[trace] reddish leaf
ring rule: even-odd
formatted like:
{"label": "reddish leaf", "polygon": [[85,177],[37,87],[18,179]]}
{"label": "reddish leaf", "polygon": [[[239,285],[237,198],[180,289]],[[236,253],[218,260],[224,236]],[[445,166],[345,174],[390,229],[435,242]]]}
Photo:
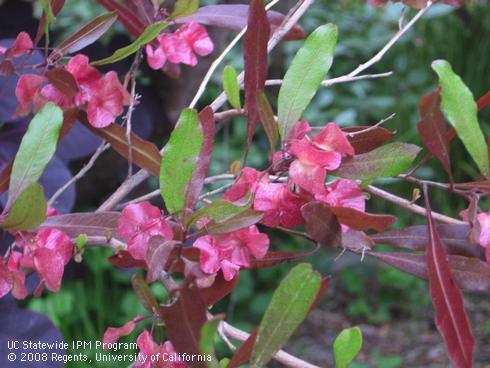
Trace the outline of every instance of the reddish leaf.
{"label": "reddish leaf", "polygon": [[[373,129],[369,126],[354,126],[341,129],[345,132],[350,143],[353,147],[356,154],[360,154],[368,152],[377,148],[390,139],[396,134],[386,129],[381,127],[377,127]],[[357,133],[351,135],[348,133]]]}
{"label": "reddish leaf", "polygon": [[[133,162],[153,175],[159,177],[161,159],[162,159],[160,152],[154,144],[141,138],[132,132],[131,136],[132,158]],[[116,124],[112,124],[104,128],[95,128],[88,122],[86,114],[81,111],[79,118],[82,123],[95,134],[111,143],[112,148],[125,158],[128,158],[129,149],[126,137],[126,129]]]}
{"label": "reddish leaf", "polygon": [[325,294],[329,285],[331,279],[331,275],[326,277],[322,278],[321,285],[319,290],[311,306],[308,313],[309,313],[315,309],[321,301]]}
{"label": "reddish leaf", "polygon": [[257,335],[258,330],[257,327],[247,339],[233,355],[230,361],[227,366],[227,368],[237,368],[243,365],[247,365],[249,363]]}
{"label": "reddish leaf", "polygon": [[108,258],[109,262],[113,265],[120,268],[125,269],[139,268],[146,269],[146,262],[141,260],[136,260],[132,257],[128,251],[124,250],[120,250],[120,251],[113,255]]}
{"label": "reddish leaf", "polygon": [[[37,45],[44,33],[44,29],[46,21],[46,16],[43,11],[43,13],[40,19],[37,31],[34,42],[34,45]],[[65,0],[50,0],[51,5],[51,9],[53,13],[54,16],[57,16],[63,7],[65,2]]]}
{"label": "reddish leaf", "polygon": [[310,202],[302,206],[301,211],[302,215],[305,220],[305,225],[308,235],[318,243],[324,246],[341,247],[341,227],[336,217],[326,204],[319,202]]}
{"label": "reddish leaf", "polygon": [[296,262],[309,257],[316,253],[318,251],[318,247],[308,252],[292,252],[272,251],[268,252],[264,258],[260,259],[256,259],[252,260],[252,269],[260,269],[272,267],[281,264]]}
{"label": "reddish leaf", "polygon": [[215,124],[214,113],[211,107],[208,106],[199,113],[199,120],[201,124],[203,135],[203,141],[198,159],[186,192],[185,207],[183,207],[193,209],[197,201],[204,185],[204,181],[206,177],[208,170],[210,164],[215,132]]}
{"label": "reddish leaf", "polygon": [[114,212],[106,211],[108,212],[88,213],[74,213],[48,217],[40,227],[55,228],[64,232],[72,238],[76,238],[79,234],[84,234],[88,236],[115,236],[118,232],[118,220],[120,216],[120,212]]}
{"label": "reddish leaf", "polygon": [[159,305],[149,286],[144,280],[140,273],[134,273],[131,278],[131,283],[134,290],[140,302],[148,312],[154,314],[158,313]]}
{"label": "reddish leaf", "polygon": [[231,293],[236,287],[238,283],[239,278],[238,276],[229,281],[224,280],[222,272],[218,273],[214,282],[211,286],[207,288],[203,288],[199,289],[199,293],[204,303],[208,306],[214,305],[221,300]]}
{"label": "reddish leaf", "polygon": [[[201,24],[239,31],[247,25],[247,21],[249,6],[240,4],[220,4],[218,5],[210,5],[202,7],[193,15],[175,20],[178,23],[196,22]],[[274,32],[282,23],[285,18],[284,14],[274,11],[268,11],[267,16],[270,23],[272,32]],[[304,38],[305,34],[303,30],[299,25],[296,25],[285,35],[284,40],[299,40]]]}
{"label": "reddish leaf", "polygon": [[[179,292],[179,297],[176,302],[168,306],[164,306],[160,307],[160,313],[165,323],[168,337],[174,346],[177,352],[181,354],[188,354],[191,356],[196,356],[200,354],[200,340],[201,330],[206,321],[207,306],[202,299],[197,288],[193,287],[184,287]],[[207,363],[194,360],[191,367],[205,368]]]}
{"label": "reddish leaf", "polygon": [[110,11],[116,11],[119,19],[126,29],[132,34],[137,37],[142,33],[148,24],[141,19],[132,11],[125,6],[119,3],[115,0],[97,0],[98,3]]}
{"label": "reddish leaf", "polygon": [[331,210],[335,215],[340,223],[344,224],[356,230],[364,230],[373,229],[379,231],[383,231],[387,227],[391,226],[396,220],[396,217],[389,215],[384,215],[372,214],[360,211],[352,208],[344,207],[330,207]]}
{"label": "reddish leaf", "polygon": [[[485,262],[475,258],[470,258],[451,254],[448,258],[455,283],[461,288],[469,291],[490,293],[490,269]],[[427,279],[427,269],[426,258],[424,254],[414,253],[388,252],[374,252],[368,254],[404,272],[409,273],[423,279]]]}
{"label": "reddish leaf", "polygon": [[100,15],[86,24],[78,31],[69,37],[53,50],[50,59],[59,57],[68,53],[73,53],[82,49],[96,41],[110,28],[117,18],[117,14],[113,12]]}
{"label": "reddish leaf", "polygon": [[488,91],[488,92],[478,99],[477,104],[478,111],[480,111],[489,105],[490,105],[490,91]]}
{"label": "reddish leaf", "polygon": [[7,191],[9,186],[10,176],[13,164],[13,160],[11,160],[4,168],[0,173],[0,194],[1,194]]}
{"label": "reddish leaf", "polygon": [[438,89],[422,97],[419,108],[421,119],[417,125],[418,130],[424,144],[428,149],[431,155],[435,156],[440,162],[452,180],[450,161],[450,151],[449,140],[447,136],[447,129],[444,120],[444,116],[440,107],[441,101],[439,88]]}
{"label": "reddish leaf", "polygon": [[[469,242],[468,235],[470,230],[470,226],[466,224],[442,224],[437,226],[437,230],[446,249],[449,254],[460,255],[471,257],[476,257],[485,261],[484,248]],[[429,240],[429,236],[427,226],[420,225],[374,234],[370,236],[377,244],[384,244],[394,246],[405,249],[416,250],[425,250]]]}
{"label": "reddish leaf", "polygon": [[257,93],[264,90],[265,82],[267,77],[268,65],[268,57],[267,46],[270,34],[270,26],[264,6],[263,0],[252,0],[249,10],[247,31],[244,36],[243,50],[244,58],[244,86],[248,117],[247,140],[247,154],[253,138],[259,118],[259,110],[257,98]]}
{"label": "reddish leaf", "polygon": [[266,95],[263,91],[259,91],[257,95],[257,99],[260,117],[265,132],[267,136],[269,141],[272,155],[275,151],[275,149],[279,136],[279,127],[274,115],[272,108],[268,100]]}
{"label": "reddish leaf", "polygon": [[447,254],[443,246],[432,215],[430,205],[427,188],[424,188],[425,205],[427,210],[427,214],[429,237],[429,243],[426,250],[427,270],[430,292],[436,315],[436,324],[440,332],[446,343],[449,357],[458,368],[473,367],[473,354],[475,341],[467,315],[465,310],[463,297],[461,291],[454,283],[450,266],[448,260]]}
{"label": "reddish leaf", "polygon": [[78,92],[78,86],[76,81],[73,75],[67,71],[64,67],[58,67],[47,71],[46,75],[50,83],[51,83],[60,91],[72,99]]}
{"label": "reddish leaf", "polygon": [[146,282],[151,283],[155,281],[159,278],[162,271],[167,262],[172,251],[179,243],[179,242],[171,240],[167,240],[162,236],[154,236],[150,238],[147,254],[147,258],[148,270],[146,278]]}

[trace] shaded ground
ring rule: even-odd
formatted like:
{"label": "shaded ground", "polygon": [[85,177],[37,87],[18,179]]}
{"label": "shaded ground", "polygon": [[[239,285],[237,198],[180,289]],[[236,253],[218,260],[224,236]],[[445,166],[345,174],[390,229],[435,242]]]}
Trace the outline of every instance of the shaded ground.
{"label": "shaded ground", "polygon": [[[444,344],[434,325],[431,309],[422,311],[421,315],[410,319],[394,318],[388,322],[377,325],[369,324],[350,318],[342,309],[344,296],[341,290],[335,290],[335,285],[318,309],[313,311],[288,344],[286,350],[309,361],[322,367],[333,366],[333,358],[331,350],[335,337],[342,329],[355,325],[359,326],[363,333],[364,345],[353,367],[374,367],[378,368],[399,367],[451,367],[446,353]],[[474,367],[481,368],[490,367],[490,297],[483,295],[465,295],[465,301],[477,341],[477,347]],[[335,294],[335,300],[331,299]]]}

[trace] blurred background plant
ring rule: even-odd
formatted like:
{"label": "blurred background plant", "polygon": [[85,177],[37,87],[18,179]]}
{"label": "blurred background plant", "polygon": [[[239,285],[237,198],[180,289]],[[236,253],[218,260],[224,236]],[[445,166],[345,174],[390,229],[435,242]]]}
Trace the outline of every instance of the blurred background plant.
{"label": "blurred background plant", "polygon": [[[373,124],[395,113],[395,117],[386,123],[386,127],[397,132],[396,140],[422,145],[416,130],[419,98],[436,87],[436,77],[429,66],[434,59],[447,59],[478,99],[490,87],[490,5],[487,0],[472,0],[459,10],[438,3],[378,64],[368,71],[374,73],[393,71],[390,77],[338,85],[321,89],[304,116],[314,125],[323,125],[332,120],[343,126]],[[321,364],[333,360],[329,352],[334,338],[342,329],[351,325],[360,325],[365,337],[365,345],[355,367],[448,366],[441,340],[431,322],[432,311],[425,282],[367,259],[363,262],[356,256],[323,250],[310,259],[322,273],[333,275],[329,292],[321,304],[286,347],[314,363]],[[83,264],[72,266],[60,292],[26,300],[23,304],[30,309],[48,314],[67,341],[80,340],[92,341],[99,340],[108,326],[120,326],[144,310],[130,288],[130,273],[114,269],[107,260],[109,253],[101,249],[88,249]],[[381,9],[369,7],[364,0],[318,1],[300,22],[308,34],[320,24],[331,22],[338,25],[340,37],[330,78],[346,74],[376,53],[414,12],[396,3]],[[227,319],[248,332],[259,322],[275,287],[288,270],[289,266],[278,266],[270,269],[242,272],[239,286],[230,297],[215,307],[227,314]],[[245,119],[238,118],[221,126],[213,155],[211,174],[227,172],[233,161],[242,159],[246,130]],[[118,184],[113,177],[99,189],[96,183],[107,177],[99,173],[115,158],[109,153],[91,174],[78,183],[75,211],[92,209]],[[73,31],[73,24],[81,24],[103,11],[94,0],[68,0],[54,26],[55,40],[60,40]],[[479,295],[469,295],[468,307],[480,348],[477,357],[478,367],[490,360],[490,345],[489,302]],[[455,180],[461,183],[477,176],[477,171],[460,143],[454,140],[451,151]],[[270,78],[281,78],[302,41],[287,42],[270,56]],[[241,47],[235,47],[215,74],[201,102],[201,107],[212,101],[221,90],[222,68],[228,64],[240,70],[242,66]],[[373,198],[367,203],[371,212],[388,213],[398,216],[397,227],[424,223],[421,219],[388,203]],[[467,204],[445,192],[433,192],[434,210],[456,217]],[[175,107],[176,103],[168,99],[162,91],[167,83],[164,77],[143,69],[140,84],[160,96],[159,104]],[[260,130],[251,151],[249,165],[259,168],[265,168],[269,142]],[[127,40],[123,28],[118,24],[93,49],[106,54]],[[295,238],[271,233],[273,248],[283,250],[311,249],[312,245]],[[8,27],[11,9],[22,7],[24,13],[31,11],[35,18],[39,13],[39,7],[17,1],[0,1],[3,27]],[[161,146],[171,128],[169,121],[162,121],[157,114],[153,116],[150,138]],[[418,171],[420,178],[447,182],[447,176],[434,159]],[[390,191],[411,199],[413,186],[391,178],[379,183]],[[177,105],[186,106],[196,89],[188,87]],[[480,115],[484,132],[489,133],[490,108]],[[277,88],[270,88],[268,92],[272,104],[276,102]],[[141,193],[157,188],[157,181],[150,181]],[[295,3],[288,0],[278,5],[284,11]],[[156,284],[154,292],[163,299],[165,291]],[[219,343],[219,354],[227,355],[228,349],[224,344]],[[75,171],[85,160],[72,162],[70,166]],[[216,35],[218,46],[226,42],[223,35]],[[181,87],[190,85],[184,72]],[[136,332],[122,341],[134,341]],[[99,363],[97,367],[109,367],[113,365]],[[73,362],[69,367],[84,367]],[[202,76],[206,66],[197,73]],[[216,1],[200,1],[209,4]]]}

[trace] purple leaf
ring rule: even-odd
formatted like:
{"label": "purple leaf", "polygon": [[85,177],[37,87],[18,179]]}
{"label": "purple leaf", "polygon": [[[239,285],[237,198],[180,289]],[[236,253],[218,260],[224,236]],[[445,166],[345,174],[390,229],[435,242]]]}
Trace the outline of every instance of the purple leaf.
{"label": "purple leaf", "polygon": [[[222,4],[218,5],[210,5],[202,7],[193,15],[175,20],[178,23],[196,22],[205,25],[213,26],[230,29],[235,31],[239,31],[247,25],[247,21],[249,6],[240,4]],[[268,20],[271,25],[272,31],[279,27],[285,18],[284,14],[274,11],[268,11],[267,16]],[[305,34],[301,27],[296,25],[285,35],[284,40],[299,40],[304,38]]]}

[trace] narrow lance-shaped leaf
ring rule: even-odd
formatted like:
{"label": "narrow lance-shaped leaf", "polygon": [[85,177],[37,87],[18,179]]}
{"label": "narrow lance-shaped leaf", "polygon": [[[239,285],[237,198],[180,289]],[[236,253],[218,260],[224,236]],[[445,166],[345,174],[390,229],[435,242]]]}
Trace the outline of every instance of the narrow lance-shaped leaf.
{"label": "narrow lance-shaped leaf", "polygon": [[231,66],[227,65],[224,69],[223,74],[223,88],[226,94],[228,100],[232,107],[236,109],[241,109],[240,93],[240,89],[238,83],[236,70]]}
{"label": "narrow lance-shaped leaf", "polygon": [[214,117],[214,113],[211,107],[208,106],[198,113],[198,117],[203,136],[203,142],[200,150],[195,169],[193,171],[185,196],[185,208],[193,209],[198,201],[201,192],[204,186],[204,182],[210,165],[213,146],[214,145],[215,129],[216,124]]}
{"label": "narrow lance-shaped leaf", "polygon": [[132,286],[139,300],[146,310],[152,314],[157,313],[159,306],[157,301],[150,288],[143,278],[140,273],[136,273],[132,275],[131,280]]}
{"label": "narrow lance-shaped leaf", "polygon": [[128,8],[124,5],[120,3],[116,0],[96,0],[97,2],[108,10],[117,12],[119,19],[126,29],[132,34],[137,37],[142,33],[147,25],[145,21],[139,18],[137,14],[133,12]]}
{"label": "narrow lance-shaped leaf", "polygon": [[75,238],[82,234],[89,236],[116,236],[118,233],[118,220],[120,216],[120,212],[110,211],[90,213],[72,213],[48,217],[41,227],[55,228],[64,232],[72,238]]}
{"label": "narrow lance-shaped leaf", "polygon": [[[244,4],[219,4],[200,7],[196,13],[190,16],[180,18],[175,20],[176,23],[181,24],[190,22],[194,22],[209,26],[213,26],[224,29],[229,29],[235,31],[241,31],[247,24],[249,6]],[[271,25],[271,30],[275,31],[283,22],[286,16],[276,11],[269,10],[267,13],[268,19]],[[284,37],[284,40],[299,40],[304,38],[305,34],[302,28],[297,23],[287,33]],[[109,0],[97,0],[106,2]]]}
{"label": "narrow lance-shaped leaf", "polygon": [[280,129],[280,133],[283,141],[287,140],[291,128],[300,118],[302,114],[314,96],[322,81],[325,77],[332,63],[334,50],[337,40],[338,32],[337,27],[331,24],[327,24],[319,27],[311,34],[307,38],[303,46],[297,53],[283,80],[279,93],[278,100],[278,118]]}
{"label": "narrow lance-shaped leaf", "polygon": [[246,201],[242,201],[241,203],[233,203],[229,201],[221,199],[215,201],[205,206],[197,211],[186,219],[186,227],[190,226],[194,224],[200,219],[207,217],[209,217],[214,220],[215,223],[223,223],[229,220],[239,214],[249,209],[253,202],[251,196],[248,196]]}
{"label": "narrow lance-shaped leaf", "polygon": [[265,9],[263,0],[252,0],[249,10],[247,31],[244,36],[243,50],[244,60],[244,80],[245,98],[248,118],[247,135],[247,154],[254,135],[259,118],[259,111],[257,99],[257,93],[263,90],[264,88],[268,70],[268,57],[267,46],[270,35],[270,26]]}
{"label": "narrow lance-shaped leaf", "polygon": [[117,62],[135,53],[142,47],[153,40],[168,26],[168,22],[159,22],[148,26],[134,42],[127,46],[119,49],[115,51],[112,55],[106,58],[92,62],[91,65],[98,66]]}
{"label": "narrow lance-shaped leaf", "polygon": [[14,161],[10,177],[8,201],[6,207],[7,209],[23,191],[32,183],[37,181],[41,176],[46,166],[51,159],[55,152],[57,142],[63,122],[63,111],[58,107],[51,103],[46,103],[31,121],[27,130],[22,140]]}
{"label": "narrow lance-shaped leaf", "polygon": [[341,167],[332,173],[343,178],[362,180],[366,182],[370,182],[379,177],[387,177],[399,175],[408,169],[421,149],[416,145],[401,143],[392,143],[380,147],[374,150],[364,154],[358,155],[343,160]]}
{"label": "narrow lance-shaped leaf", "polygon": [[421,119],[417,125],[418,130],[424,144],[432,155],[436,157],[440,162],[452,181],[452,178],[450,162],[450,151],[449,140],[447,134],[447,129],[444,121],[444,117],[440,109],[440,105],[441,101],[439,91],[437,90],[422,97],[419,108]]}
{"label": "narrow lance-shaped leaf", "polygon": [[29,230],[35,228],[44,221],[47,208],[46,200],[45,200],[43,188],[38,183],[31,183],[18,197],[13,204],[9,211],[5,221],[0,224],[0,228],[8,230]]}
{"label": "narrow lance-shaped leaf", "polygon": [[[474,292],[481,292],[486,293],[490,292],[490,268],[485,261],[479,259],[455,255],[449,255],[448,257],[453,277],[456,284],[462,289]],[[370,252],[368,254],[402,271],[413,275],[422,279],[428,279],[426,258],[424,254],[417,253],[397,252]]]}
{"label": "narrow lance-shaped leaf", "polygon": [[78,31],[69,37],[53,50],[52,57],[58,57],[68,53],[73,53],[84,48],[98,40],[112,25],[117,19],[117,15],[114,11],[109,13],[103,14],[95,18],[86,24]]}
{"label": "narrow lance-shaped leaf", "polygon": [[475,342],[470,323],[466,313],[462,294],[460,289],[455,285],[449,263],[447,254],[443,246],[432,215],[428,194],[427,187],[424,187],[425,204],[427,211],[429,242],[426,251],[427,268],[430,292],[436,315],[436,325],[446,343],[448,354],[453,363],[459,368],[469,368],[473,366],[473,354]]}
{"label": "narrow lance-shaped leaf", "polygon": [[278,125],[274,115],[273,111],[265,94],[263,91],[259,91],[257,95],[258,105],[260,117],[265,132],[268,138],[272,154],[274,153],[278,138],[279,134]]}
{"label": "narrow lance-shaped leaf", "polygon": [[335,368],[348,368],[349,364],[353,361],[360,351],[362,347],[362,334],[361,330],[357,327],[351,327],[353,328],[344,329],[335,339],[333,347],[335,359]]}
{"label": "narrow lance-shaped leaf", "polygon": [[185,198],[188,187],[198,160],[203,142],[203,132],[198,120],[198,115],[196,111],[192,109],[185,109],[182,112],[178,122],[172,133],[164,151],[160,169],[160,190],[166,206],[170,213],[182,211],[185,205]]}
{"label": "narrow lance-shaped leaf", "polygon": [[199,0],[177,0],[174,6],[174,8],[170,16],[171,19],[175,19],[185,17],[194,14],[197,10],[199,6]]}
{"label": "narrow lance-shaped leaf", "polygon": [[247,210],[239,213],[225,221],[220,223],[215,221],[211,221],[210,223],[206,224],[206,231],[210,234],[221,234],[230,232],[238,230],[244,228],[248,227],[257,223],[261,220],[263,216],[262,212],[252,210],[251,208]]}
{"label": "narrow lance-shaped leaf", "polygon": [[276,290],[260,324],[252,353],[251,365],[255,367],[264,367],[289,338],[306,316],[321,286],[321,278],[319,274],[311,269],[311,265],[307,264],[299,264],[293,268],[283,280]]}
{"label": "narrow lance-shaped leaf", "polygon": [[[152,143],[141,138],[134,133],[131,133],[131,145],[132,159],[133,163],[146,170],[155,176],[159,175],[162,157],[157,147]],[[116,124],[111,124],[104,128],[95,128],[89,123],[85,112],[81,112],[78,116],[80,120],[91,132],[109,142],[114,150],[124,157],[128,158],[129,149],[128,145],[128,141],[126,137],[126,129]]]}
{"label": "narrow lance-shaped leaf", "polygon": [[477,165],[481,173],[486,176],[490,175],[488,152],[487,144],[477,118],[477,105],[471,92],[458,75],[454,73],[450,64],[444,60],[437,60],[432,63],[432,67],[439,77],[439,81],[441,88],[442,109],[448,120],[455,129],[459,137]]}

